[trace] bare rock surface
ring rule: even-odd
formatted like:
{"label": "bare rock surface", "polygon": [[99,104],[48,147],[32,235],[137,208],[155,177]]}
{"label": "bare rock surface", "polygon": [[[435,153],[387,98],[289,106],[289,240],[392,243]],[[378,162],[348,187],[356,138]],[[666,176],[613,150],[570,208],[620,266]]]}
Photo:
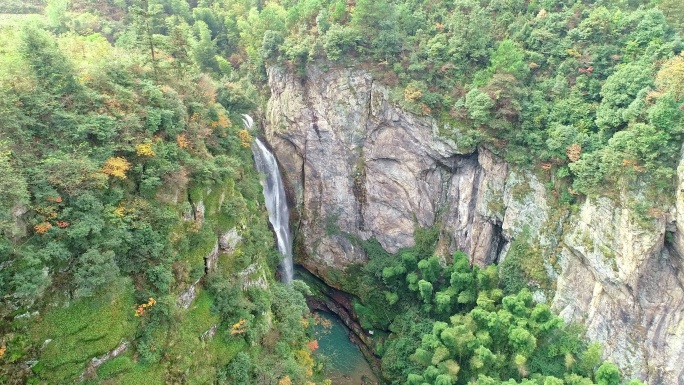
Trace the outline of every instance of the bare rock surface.
{"label": "bare rock surface", "polygon": [[237,228],[234,227],[225,233],[220,235],[219,240],[219,244],[220,248],[223,252],[230,253],[235,251],[238,244],[243,238],[238,234]]}
{"label": "bare rock surface", "polygon": [[[666,218],[656,218],[646,223],[636,218],[633,211],[607,198],[587,199],[578,214],[570,217],[563,238],[562,257],[562,273],[558,279],[554,307],[566,320],[584,323],[588,336],[603,343],[605,353],[622,368],[626,375],[646,379],[653,384],[665,384],[684,383],[684,371],[680,360],[684,352],[683,323],[684,293],[682,289],[681,258],[671,251],[673,247],[665,245]],[[622,197],[620,201],[628,201],[628,197]]]}
{"label": "bare rock surface", "polygon": [[[307,253],[311,258],[304,263],[313,271],[322,271],[330,267],[342,267],[365,260],[364,251],[348,239],[350,234],[364,240],[376,238],[387,251],[394,252],[414,244],[413,235],[417,226],[426,227],[435,225],[440,211],[447,211],[441,219],[447,224],[445,236],[450,251],[461,249],[468,253],[476,263],[487,263],[496,259],[502,217],[489,212],[487,204],[503,187],[507,166],[485,150],[478,154],[461,154],[452,142],[440,139],[436,134],[437,127],[431,119],[413,115],[391,105],[386,88],[375,84],[368,73],[339,69],[323,72],[317,67],[310,67],[307,80],[303,83],[288,71],[273,67],[269,71],[272,94],[268,107],[266,136],[277,156],[295,196]],[[484,168],[477,158],[483,158]]]}
{"label": "bare rock surface", "polygon": [[127,351],[130,344],[128,341],[122,341],[117,347],[101,356],[92,358],[92,359],[80,377],[78,382],[82,382],[86,378],[96,378],[96,371],[101,365],[110,360],[119,356]]}

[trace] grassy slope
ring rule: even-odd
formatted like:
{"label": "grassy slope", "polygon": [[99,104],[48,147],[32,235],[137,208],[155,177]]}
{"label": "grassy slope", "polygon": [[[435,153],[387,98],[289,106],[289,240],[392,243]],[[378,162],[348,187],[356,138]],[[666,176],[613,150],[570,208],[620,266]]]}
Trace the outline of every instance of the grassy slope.
{"label": "grassy slope", "polygon": [[47,340],[52,340],[38,354],[38,363],[33,369],[42,381],[37,382],[58,383],[68,378],[77,378],[82,373],[90,359],[104,354],[118,346],[122,340],[131,340],[135,331],[136,321],[134,315],[133,288],[130,280],[122,279],[108,290],[91,298],[83,298],[72,303],[68,306],[55,308],[42,315],[37,322],[29,328],[29,335],[35,346],[41,346]]}

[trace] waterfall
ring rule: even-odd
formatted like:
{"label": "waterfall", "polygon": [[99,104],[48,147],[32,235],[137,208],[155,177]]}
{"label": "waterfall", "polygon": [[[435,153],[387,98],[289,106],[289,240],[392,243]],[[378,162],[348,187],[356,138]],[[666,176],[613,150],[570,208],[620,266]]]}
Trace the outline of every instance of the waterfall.
{"label": "waterfall", "polygon": [[[287,204],[283,183],[275,157],[264,145],[259,139],[255,139],[252,149],[254,156],[257,169],[260,173],[265,174],[265,178],[261,181],[263,188],[264,196],[270,222],[275,232],[279,251],[284,257],[281,265],[282,271],[282,281],[288,283],[293,280],[292,241],[289,226],[289,210]],[[251,128],[252,122],[252,118],[247,115],[243,115],[243,122],[247,128]]]}

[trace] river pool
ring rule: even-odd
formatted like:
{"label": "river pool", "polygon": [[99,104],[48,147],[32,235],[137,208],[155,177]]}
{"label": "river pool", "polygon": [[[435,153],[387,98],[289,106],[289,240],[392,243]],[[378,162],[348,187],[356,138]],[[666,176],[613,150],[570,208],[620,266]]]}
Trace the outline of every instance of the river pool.
{"label": "river pool", "polygon": [[359,348],[348,337],[349,331],[339,318],[333,314],[319,311],[314,313],[316,317],[315,336],[318,343],[318,348],[315,352],[318,359],[325,363],[325,376],[331,380],[333,385],[349,385],[378,384],[377,379]]}

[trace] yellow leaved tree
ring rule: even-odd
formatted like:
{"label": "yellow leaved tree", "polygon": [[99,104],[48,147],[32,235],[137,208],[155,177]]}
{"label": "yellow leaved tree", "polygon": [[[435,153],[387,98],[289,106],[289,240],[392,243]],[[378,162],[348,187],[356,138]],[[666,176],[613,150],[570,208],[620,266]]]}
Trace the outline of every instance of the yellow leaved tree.
{"label": "yellow leaved tree", "polygon": [[156,155],[152,148],[152,144],[150,143],[144,143],[142,144],[138,144],[136,147],[136,153],[138,156],[147,157],[153,157]]}
{"label": "yellow leaved tree", "polygon": [[237,135],[241,140],[241,145],[246,148],[249,148],[253,139],[251,135],[250,135],[248,131],[243,129],[243,130],[238,131]]}
{"label": "yellow leaved tree", "polygon": [[126,179],[126,172],[130,169],[131,165],[125,158],[121,157],[112,157],[107,159],[102,169],[102,172],[108,175],[113,176],[120,179]]}

